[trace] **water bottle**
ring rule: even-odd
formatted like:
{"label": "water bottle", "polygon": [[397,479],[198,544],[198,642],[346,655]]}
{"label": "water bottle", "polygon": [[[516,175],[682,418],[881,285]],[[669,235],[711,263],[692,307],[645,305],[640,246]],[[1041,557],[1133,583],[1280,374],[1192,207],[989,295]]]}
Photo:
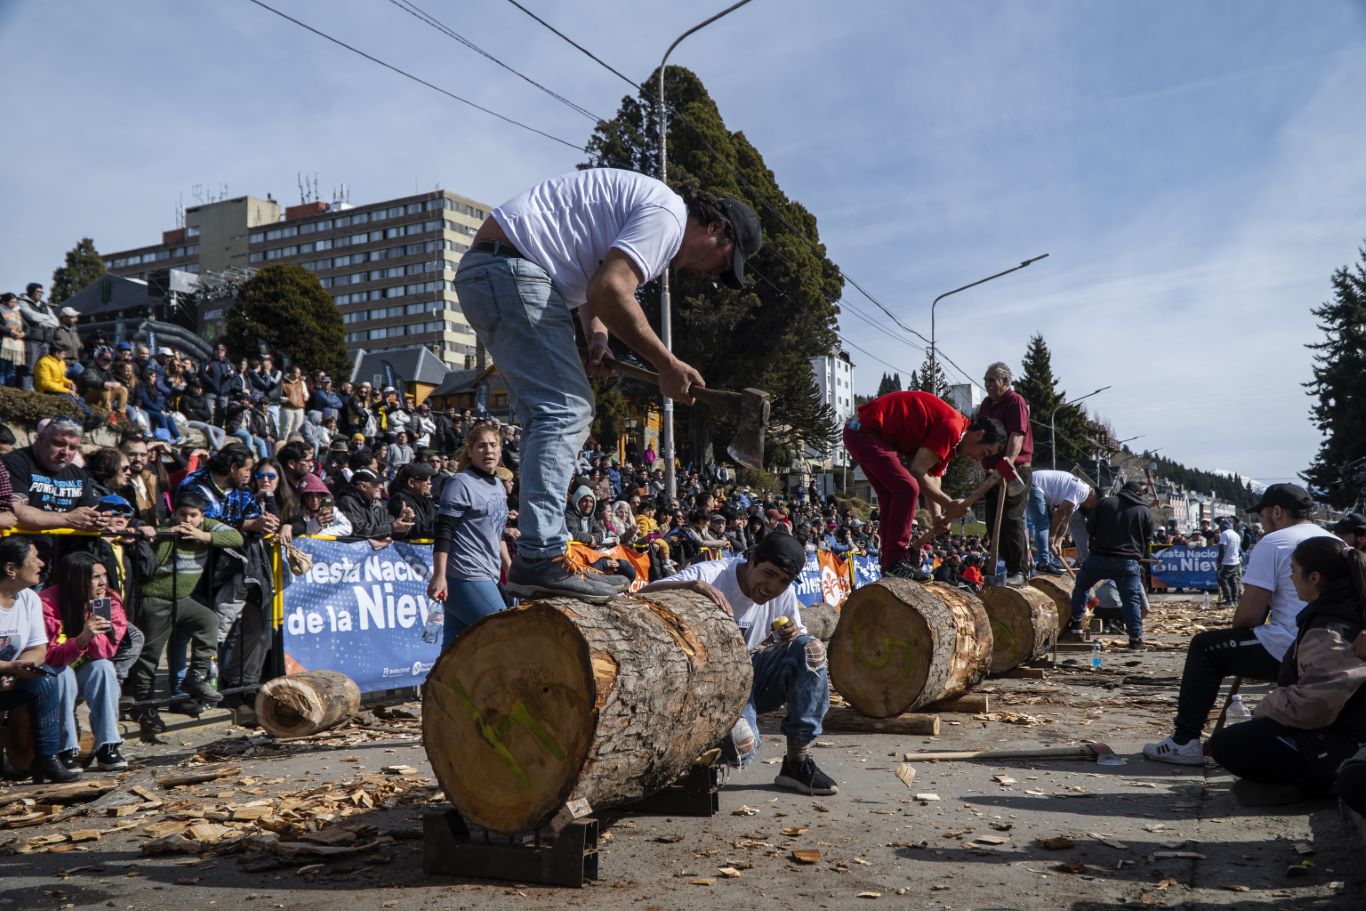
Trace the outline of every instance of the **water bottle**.
{"label": "water bottle", "polygon": [[1206,611],[1210,609],[1210,604],[1209,591],[1204,591],[1203,596],[1201,610]]}
{"label": "water bottle", "polygon": [[1236,694],[1231,697],[1226,714],[1226,719],[1227,723],[1235,723],[1252,719],[1252,712],[1244,703],[1241,695]]}
{"label": "water bottle", "polygon": [[433,644],[441,642],[443,634],[444,620],[444,608],[439,602],[430,602],[426,622],[422,635],[422,641]]}
{"label": "water bottle", "polygon": [[1100,669],[1102,666],[1102,647],[1100,641],[1098,640],[1093,642],[1090,662],[1092,669]]}
{"label": "water bottle", "polygon": [[216,657],[211,657],[210,678],[208,683],[216,689],[218,688],[219,667]]}

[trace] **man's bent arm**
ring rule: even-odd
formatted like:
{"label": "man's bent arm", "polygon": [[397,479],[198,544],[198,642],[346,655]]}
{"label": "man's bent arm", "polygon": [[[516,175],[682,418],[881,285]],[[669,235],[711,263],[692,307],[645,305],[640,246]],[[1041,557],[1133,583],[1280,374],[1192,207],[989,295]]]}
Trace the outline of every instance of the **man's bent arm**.
{"label": "man's bent arm", "polygon": [[1060,539],[1063,531],[1067,526],[1075,508],[1071,501],[1065,501],[1054,510],[1050,530],[1050,541]]}
{"label": "man's bent arm", "polygon": [[922,448],[917,451],[908,468],[910,472],[919,483],[926,498],[932,506],[946,507],[954,501],[943,492],[940,479],[927,474],[940,459],[938,454],[928,449]]}
{"label": "man's bent arm", "polygon": [[589,281],[587,291],[588,323],[579,317],[587,334],[591,325],[601,325],[659,370],[663,370],[674,358],[654,332],[635,298],[635,291],[644,280],[630,259],[620,250],[612,249]]}
{"label": "man's bent arm", "polygon": [[1024,434],[1020,433],[1009,433],[1005,450],[1002,454],[1002,458],[1008,463],[1013,465],[1016,458],[1022,450],[1024,441]]}
{"label": "man's bent arm", "polygon": [[1270,610],[1272,592],[1254,585],[1245,585],[1231,624],[1232,628],[1254,628],[1263,624]]}

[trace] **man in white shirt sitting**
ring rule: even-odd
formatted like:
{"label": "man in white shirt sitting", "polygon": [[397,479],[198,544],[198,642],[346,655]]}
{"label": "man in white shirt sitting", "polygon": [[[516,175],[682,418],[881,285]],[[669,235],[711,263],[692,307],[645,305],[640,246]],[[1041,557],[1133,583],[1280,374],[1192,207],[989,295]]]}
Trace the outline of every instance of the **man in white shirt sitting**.
{"label": "man in white shirt sitting", "polygon": [[1297,635],[1296,619],[1306,603],[1298,598],[1292,578],[1291,553],[1306,538],[1331,534],[1312,522],[1313,501],[1302,487],[1282,482],[1266,488],[1259,503],[1251,508],[1267,531],[1250,552],[1241,596],[1229,630],[1207,630],[1192,637],[1184,666],[1173,733],[1163,741],[1144,745],[1143,752],[1148,759],[1180,765],[1204,765],[1200,733],[1217,698],[1223,677],[1235,675],[1262,681],[1277,681],[1282,659]]}
{"label": "man in white shirt sitting", "polygon": [[728,760],[742,768],[753,760],[760,745],[756,715],[788,706],[781,728],[788,749],[775,785],[809,795],[833,795],[838,789],[836,782],[818,768],[809,754],[810,744],[822,733],[822,723],[830,702],[825,644],[806,633],[792,583],[807,562],[804,547],[791,534],[771,532],[745,556],[695,563],[675,575],[642,588],[640,594],[680,588],[704,594],[735,619],[751,653],[754,676],[750,699],[723,748]]}

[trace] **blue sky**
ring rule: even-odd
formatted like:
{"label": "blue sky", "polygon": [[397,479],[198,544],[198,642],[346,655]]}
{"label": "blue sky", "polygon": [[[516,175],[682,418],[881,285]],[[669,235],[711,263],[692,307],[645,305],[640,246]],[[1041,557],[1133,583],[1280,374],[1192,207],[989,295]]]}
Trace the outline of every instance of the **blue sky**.
{"label": "blue sky", "polygon": [[[946,301],[939,309],[940,348],[976,379],[994,359],[1018,365],[1030,333],[1044,333],[1064,388],[1074,394],[1113,385],[1092,403],[1120,434],[1186,463],[1274,481],[1292,476],[1313,456],[1318,440],[1300,384],[1309,378],[1307,343],[1317,335],[1307,309],[1328,297],[1331,271],[1356,259],[1366,232],[1366,2],[941,3],[757,0],[686,40],[671,59],[701,76],[731,129],[746,132],[788,193],[815,213],[832,259],[909,325],[929,334],[929,302],[939,293],[1047,251],[1047,261]],[[0,51],[7,64],[0,105],[10,132],[1,170],[0,287],[20,290],[29,279],[47,282],[65,250],[86,234],[105,252],[156,241],[197,185],[296,201],[298,172],[316,173],[323,196],[344,182],[357,203],[441,186],[495,204],[539,179],[571,169],[582,154],[476,112],[351,55],[245,1],[97,3],[0,2]],[[272,5],[450,90],[579,144],[588,138],[591,122],[383,0],[279,0]],[[505,2],[414,1],[463,36],[598,115],[611,116],[628,87]],[[725,3],[523,1],[627,75],[644,79],[674,37]],[[855,316],[853,308],[889,322],[850,287],[841,332],[854,343],[857,390],[871,393],[888,362],[910,372],[923,352]]]}

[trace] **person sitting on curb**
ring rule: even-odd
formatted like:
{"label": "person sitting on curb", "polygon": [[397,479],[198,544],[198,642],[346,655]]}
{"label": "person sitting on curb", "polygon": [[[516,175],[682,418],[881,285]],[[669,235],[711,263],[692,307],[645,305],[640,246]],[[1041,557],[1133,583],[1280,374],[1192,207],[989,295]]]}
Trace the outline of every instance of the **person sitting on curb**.
{"label": "person sitting on curb", "polygon": [[1224,768],[1240,779],[1233,787],[1234,795],[1248,806],[1273,806],[1328,794],[1333,788],[1338,767],[1366,742],[1366,665],[1353,654],[1353,643],[1366,625],[1366,557],[1332,537],[1320,536],[1303,539],[1292,552],[1292,581],[1297,596],[1307,604],[1297,617],[1297,636],[1284,657],[1275,689],[1257,704],[1252,720],[1224,728],[1209,739],[1209,754]]}
{"label": "person sitting on curb", "polygon": [[838,792],[837,783],[817,767],[809,752],[811,743],[821,734],[823,720],[830,703],[825,644],[808,634],[801,621],[798,602],[791,584],[806,564],[805,548],[790,534],[771,531],[748,555],[694,563],[679,573],[644,587],[641,593],[683,589],[706,595],[737,622],[750,650],[754,675],[750,699],[722,748],[730,763],[744,769],[756,756],[760,745],[756,715],[788,706],[781,728],[787,740],[787,750],[775,785],[809,795],[829,795]]}
{"label": "person sitting on curb", "polygon": [[1087,600],[1092,587],[1102,580],[1115,580],[1122,598],[1122,609],[1131,649],[1142,649],[1142,620],[1147,612],[1139,560],[1144,556],[1146,543],[1152,538],[1155,521],[1149,509],[1142,484],[1130,481],[1117,494],[1099,500],[1087,518],[1087,530],[1090,540],[1090,554],[1078,571],[1071,598],[1071,616],[1067,632],[1072,638],[1080,638]]}
{"label": "person sitting on curb", "polygon": [[[1296,619],[1306,603],[1297,596],[1292,577],[1291,553],[1302,540],[1330,534],[1311,521],[1313,502],[1304,488],[1285,482],[1266,487],[1258,504],[1248,510],[1259,514],[1262,525],[1269,531],[1250,552],[1244,580],[1243,593],[1229,629],[1200,631],[1190,641],[1183,671],[1173,733],[1159,743],[1145,744],[1144,755],[1152,760],[1182,765],[1204,765],[1204,754],[1199,736],[1225,677],[1235,675],[1254,680],[1276,681],[1282,659],[1296,637]],[[1077,601],[1074,593],[1074,618]]]}

